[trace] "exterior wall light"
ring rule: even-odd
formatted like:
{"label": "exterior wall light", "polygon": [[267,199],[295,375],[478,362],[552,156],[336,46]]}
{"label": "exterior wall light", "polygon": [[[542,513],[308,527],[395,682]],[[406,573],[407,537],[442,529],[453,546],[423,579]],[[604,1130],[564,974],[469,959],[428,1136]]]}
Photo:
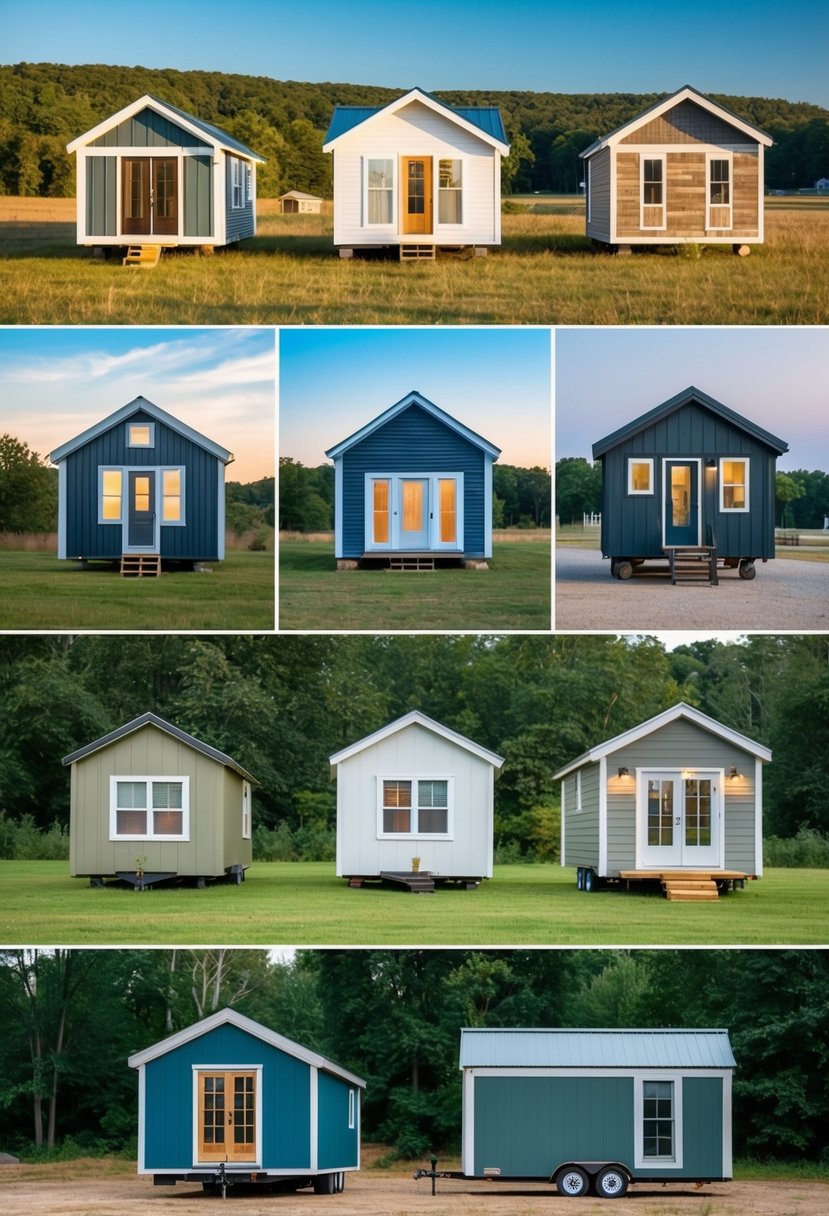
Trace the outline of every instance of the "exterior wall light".
{"label": "exterior wall light", "polygon": [[628,767],[620,766],[618,769],[618,778],[626,777],[630,775]]}
{"label": "exterior wall light", "polygon": [[733,764],[731,767],[728,775],[730,780],[735,780],[739,778],[741,774],[739,772],[736,764]]}

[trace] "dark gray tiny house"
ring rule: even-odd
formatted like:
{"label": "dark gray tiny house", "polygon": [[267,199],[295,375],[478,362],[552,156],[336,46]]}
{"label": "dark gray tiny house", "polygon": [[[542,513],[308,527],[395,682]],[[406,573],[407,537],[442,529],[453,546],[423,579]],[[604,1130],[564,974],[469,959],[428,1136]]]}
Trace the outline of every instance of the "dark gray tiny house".
{"label": "dark gray tiny house", "polygon": [[58,558],[118,560],[126,555],[155,554],[166,560],[181,562],[216,560],[224,558],[225,468],[233,459],[232,453],[140,396],[50,453],[50,459],[59,469]]}
{"label": "dark gray tiny house", "polygon": [[492,466],[501,450],[414,390],[369,423],[325,452],[335,465],[335,550],[338,561],[350,567],[364,559],[388,559],[404,555],[484,561],[492,556]]}
{"label": "dark gray tiny house", "polygon": [[717,567],[737,568],[742,578],[753,578],[755,561],[773,559],[775,552],[774,518],[776,458],[789,449],[785,442],[698,389],[690,387],[593,444],[593,458],[602,464],[602,506],[601,547],[603,556],[611,559],[611,575],[628,579],[643,562],[653,558],[671,561],[687,553],[697,559],[704,575],[715,582]]}
{"label": "dark gray tiny house", "polygon": [[88,876],[95,887],[107,877],[116,877],[140,888],[165,879],[192,878],[200,883],[223,876],[240,883],[252,859],[252,786],[256,780],[230,756],[148,712],[64,757],[63,764],[70,767],[70,871],[73,876]]}

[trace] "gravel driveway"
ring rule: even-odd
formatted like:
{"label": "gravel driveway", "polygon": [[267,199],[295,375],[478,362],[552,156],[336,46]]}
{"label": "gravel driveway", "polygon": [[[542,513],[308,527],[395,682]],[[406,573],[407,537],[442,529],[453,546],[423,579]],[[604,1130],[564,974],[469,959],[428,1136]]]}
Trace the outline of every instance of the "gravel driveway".
{"label": "gravel driveway", "polygon": [[[555,596],[555,626],[558,630],[643,632],[662,629],[752,631],[819,631],[829,629],[829,563],[779,559],[764,564],[757,562],[755,580],[740,580],[736,570],[720,570],[718,587],[703,583],[671,586],[666,573],[638,575],[626,581],[611,578],[609,562],[596,550],[563,547],[556,550]],[[667,570],[664,562],[653,568]]]}

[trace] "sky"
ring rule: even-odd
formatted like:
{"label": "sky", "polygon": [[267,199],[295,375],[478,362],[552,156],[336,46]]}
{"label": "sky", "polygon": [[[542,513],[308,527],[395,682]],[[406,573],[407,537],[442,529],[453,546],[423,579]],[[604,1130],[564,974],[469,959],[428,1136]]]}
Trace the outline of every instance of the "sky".
{"label": "sky", "polygon": [[766,327],[624,328],[566,329],[557,331],[555,346],[555,457],[580,456],[590,459],[593,443],[692,385],[788,443],[789,451],[777,459],[777,470],[806,468],[829,471],[829,329],[816,327]]}
{"label": "sky", "polygon": [[784,7],[775,0],[698,0],[691,4],[654,6],[641,0],[595,0],[589,5],[557,0],[421,0],[401,27],[400,13],[383,0],[315,0],[314,4],[293,6],[268,0],[244,0],[231,11],[216,0],[143,1],[137,20],[114,21],[112,0],[30,0],[24,5],[0,0],[3,61],[118,64],[208,70],[310,82],[328,81],[407,88],[584,92],[671,92],[687,83],[704,92],[786,98],[829,106],[829,73],[826,68],[829,39],[829,7],[824,0],[797,0]]}
{"label": "sky", "polygon": [[551,465],[550,331],[545,328],[395,328],[381,329],[286,329],[280,335],[279,408],[279,453],[312,467],[325,463],[325,452],[414,390],[502,449],[501,463],[530,467]]}
{"label": "sky", "polygon": [[13,435],[42,457],[140,395],[234,453],[236,460],[227,469],[227,480],[247,482],[274,475],[275,355],[273,331],[264,329],[86,328],[0,328],[0,432]]}

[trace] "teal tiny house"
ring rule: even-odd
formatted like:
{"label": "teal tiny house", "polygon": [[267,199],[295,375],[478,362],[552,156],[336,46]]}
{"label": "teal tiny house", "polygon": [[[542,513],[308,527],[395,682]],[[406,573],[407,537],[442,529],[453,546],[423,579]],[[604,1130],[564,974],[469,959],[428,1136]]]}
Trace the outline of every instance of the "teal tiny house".
{"label": "teal tiny house", "polygon": [[552,1181],[563,1195],[578,1196],[592,1190],[602,1198],[620,1197],[631,1182],[716,1181],[731,1178],[731,1082],[735,1062],[726,1030],[635,1030],[465,1029],[461,1032],[460,1068],[463,1074],[463,1176],[505,1181],[510,1179]]}
{"label": "teal tiny house", "polygon": [[234,1182],[282,1183],[289,1189],[312,1185],[318,1194],[343,1190],[345,1173],[360,1168],[360,1094],[366,1082],[331,1061],[231,1009],[224,1009],[136,1054],[127,1061],[139,1074],[138,1173],[154,1176],[155,1185],[172,1185],[179,1181],[201,1182],[207,1191]]}

